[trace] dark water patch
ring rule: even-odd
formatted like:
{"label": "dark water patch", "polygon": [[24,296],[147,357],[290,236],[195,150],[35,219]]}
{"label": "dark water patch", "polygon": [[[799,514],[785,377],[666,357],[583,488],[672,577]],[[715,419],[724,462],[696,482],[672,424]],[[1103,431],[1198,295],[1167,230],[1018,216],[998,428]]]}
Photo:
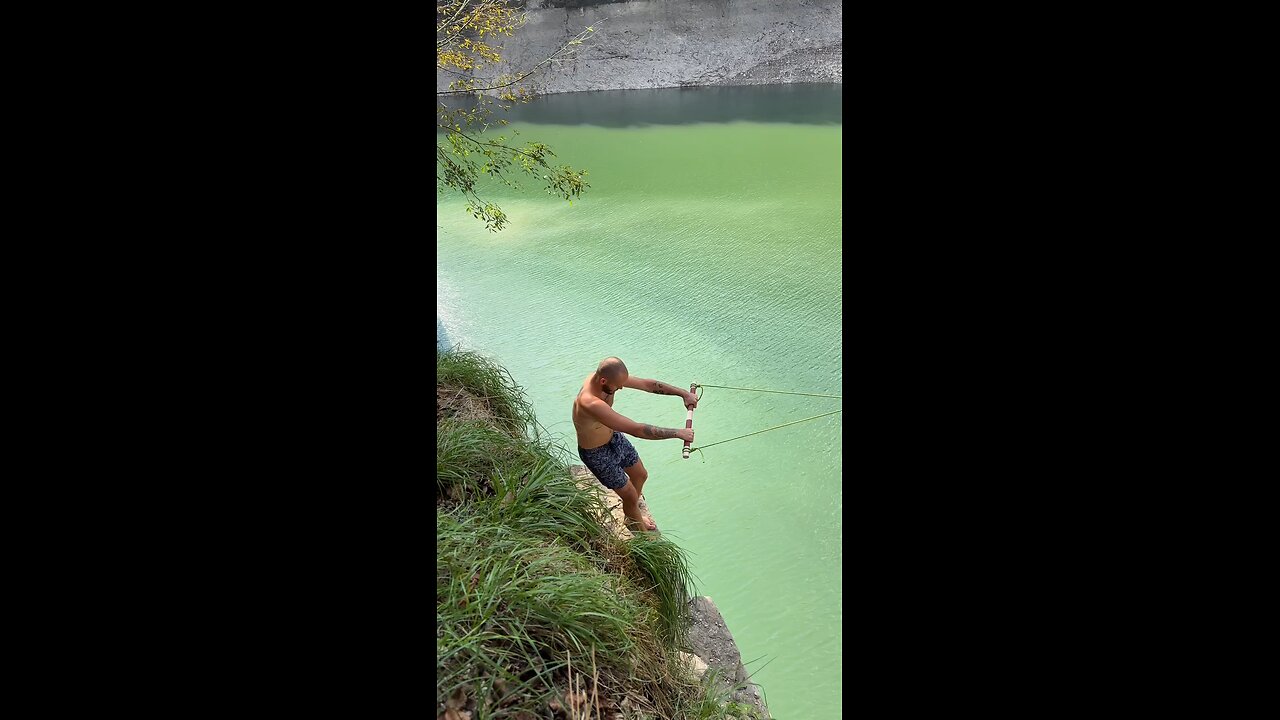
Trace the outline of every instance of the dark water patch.
{"label": "dark water patch", "polygon": [[448,350],[452,345],[448,335],[439,317],[437,317],[437,347],[441,350]]}
{"label": "dark water patch", "polygon": [[[672,88],[581,92],[545,95],[505,112],[495,112],[494,119],[504,118],[514,123],[626,127],[650,125],[671,125],[741,121],[833,125],[842,124],[842,84],[820,83],[795,83],[778,85]],[[462,106],[461,98],[450,102]]]}

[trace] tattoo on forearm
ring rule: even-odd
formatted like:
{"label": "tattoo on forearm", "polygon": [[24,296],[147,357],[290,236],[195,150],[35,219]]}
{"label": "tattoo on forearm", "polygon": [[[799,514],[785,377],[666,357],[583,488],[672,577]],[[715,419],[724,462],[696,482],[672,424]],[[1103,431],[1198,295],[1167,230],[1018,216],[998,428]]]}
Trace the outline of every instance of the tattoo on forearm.
{"label": "tattoo on forearm", "polygon": [[678,430],[667,428],[660,428],[650,424],[645,424],[643,427],[645,435],[650,439],[667,439],[677,437]]}
{"label": "tattoo on forearm", "polygon": [[654,388],[653,392],[656,394],[667,394],[663,388],[661,382],[654,381]]}

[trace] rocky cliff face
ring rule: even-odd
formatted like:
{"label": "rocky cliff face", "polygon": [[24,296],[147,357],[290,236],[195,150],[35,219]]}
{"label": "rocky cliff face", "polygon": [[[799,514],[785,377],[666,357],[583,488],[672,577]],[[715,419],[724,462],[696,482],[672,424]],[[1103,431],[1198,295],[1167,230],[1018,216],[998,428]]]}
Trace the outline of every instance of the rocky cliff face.
{"label": "rocky cliff face", "polygon": [[[718,679],[719,685],[727,692],[739,685],[744,686],[731,695],[734,701],[754,707],[759,716],[766,720],[771,717],[758,686],[750,682],[737,645],[722,616],[710,597],[701,596],[690,599],[690,612],[692,620],[689,636],[689,642],[694,656],[709,668],[719,670]],[[699,669],[695,661],[695,672]]]}
{"label": "rocky cliff face", "polygon": [[[805,82],[842,83],[842,2],[836,0],[528,0],[526,25],[506,40],[500,72],[514,72],[535,66],[588,25],[596,29],[567,61],[554,61],[526,82],[537,93],[698,86],[772,84]],[[438,72],[437,88],[446,88],[450,77]]]}

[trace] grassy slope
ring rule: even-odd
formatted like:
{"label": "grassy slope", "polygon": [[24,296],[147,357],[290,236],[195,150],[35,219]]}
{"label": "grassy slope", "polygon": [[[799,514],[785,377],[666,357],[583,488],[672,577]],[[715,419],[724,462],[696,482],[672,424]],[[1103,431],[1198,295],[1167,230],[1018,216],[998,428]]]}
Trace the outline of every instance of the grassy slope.
{"label": "grassy slope", "polygon": [[606,512],[598,495],[578,488],[546,439],[538,439],[536,419],[520,388],[503,368],[472,352],[437,352],[437,714],[449,720],[501,718],[690,718],[696,720],[746,716],[742,707],[727,706],[708,680],[698,683],[674,654],[683,647],[690,582],[685,558],[677,545],[645,533],[625,542],[604,530],[599,520]]}

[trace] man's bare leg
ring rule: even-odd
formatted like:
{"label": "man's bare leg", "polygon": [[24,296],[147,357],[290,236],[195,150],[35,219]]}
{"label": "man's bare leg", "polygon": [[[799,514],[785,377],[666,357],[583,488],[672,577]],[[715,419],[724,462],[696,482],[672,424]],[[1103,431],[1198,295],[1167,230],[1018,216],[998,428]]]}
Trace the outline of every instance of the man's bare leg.
{"label": "man's bare leg", "polygon": [[631,466],[623,469],[629,479],[630,484],[634,485],[638,496],[643,497],[643,488],[648,476],[647,470],[644,466],[642,461],[637,458],[637,462]]}
{"label": "man's bare leg", "polygon": [[615,490],[622,500],[624,514],[628,521],[628,525],[633,529],[656,530],[656,525],[651,518],[644,516],[639,509],[639,493],[630,481],[621,488]]}

